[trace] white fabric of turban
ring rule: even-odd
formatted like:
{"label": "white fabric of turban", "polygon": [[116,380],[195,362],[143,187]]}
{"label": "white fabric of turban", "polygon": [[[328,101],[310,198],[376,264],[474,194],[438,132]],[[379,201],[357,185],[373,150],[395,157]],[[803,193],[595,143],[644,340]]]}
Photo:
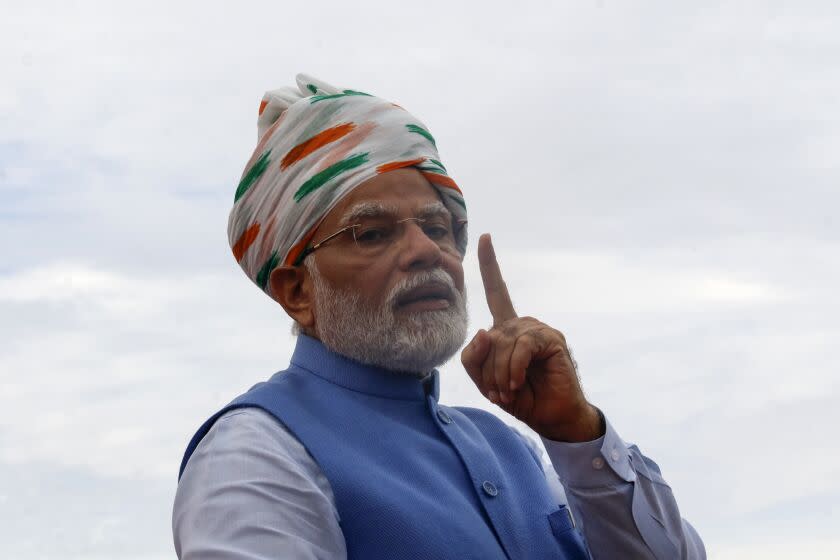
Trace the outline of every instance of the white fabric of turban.
{"label": "white fabric of turban", "polygon": [[[438,192],[444,204],[459,222],[466,222],[466,207],[462,193],[441,162],[433,136],[421,121],[396,104],[360,91],[337,88],[306,74],[297,74],[297,88],[287,87],[266,92],[260,104],[258,122],[258,143],[244,171],[234,197],[234,205],[229,215],[228,237],[235,258],[250,279],[271,297],[269,276],[276,266],[296,266],[324,216],[348,193],[365,181],[379,174],[409,166],[416,167]],[[457,243],[463,255],[466,248],[466,230],[465,226]]]}

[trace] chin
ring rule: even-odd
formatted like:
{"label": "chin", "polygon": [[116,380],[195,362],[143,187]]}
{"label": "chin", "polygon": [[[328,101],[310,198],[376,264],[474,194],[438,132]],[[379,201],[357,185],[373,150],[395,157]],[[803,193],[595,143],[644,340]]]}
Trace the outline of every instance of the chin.
{"label": "chin", "polygon": [[398,325],[391,338],[390,351],[387,355],[387,368],[403,371],[427,372],[436,367],[443,365],[457,353],[466,338],[466,320],[460,316],[438,312],[423,312],[413,316],[403,325]]}

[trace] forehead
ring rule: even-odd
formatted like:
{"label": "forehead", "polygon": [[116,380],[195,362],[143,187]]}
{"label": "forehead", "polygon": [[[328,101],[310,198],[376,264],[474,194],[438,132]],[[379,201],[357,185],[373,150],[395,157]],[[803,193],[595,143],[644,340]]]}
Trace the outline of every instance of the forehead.
{"label": "forehead", "polygon": [[361,204],[372,203],[380,204],[389,208],[394,208],[400,213],[410,214],[414,211],[428,206],[433,203],[441,202],[441,198],[436,190],[417,170],[413,169],[400,169],[382,174],[366,181],[349,193],[327,214],[322,222],[322,227],[330,226],[338,224],[347,211]]}

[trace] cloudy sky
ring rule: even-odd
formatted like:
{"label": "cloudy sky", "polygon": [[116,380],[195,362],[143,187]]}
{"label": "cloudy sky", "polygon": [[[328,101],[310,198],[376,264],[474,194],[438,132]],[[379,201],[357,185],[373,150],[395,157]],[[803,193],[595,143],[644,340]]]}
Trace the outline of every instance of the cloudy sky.
{"label": "cloudy sky", "polygon": [[[286,315],[245,278],[230,255],[225,229],[235,187],[256,141],[256,110],[264,90],[292,84],[297,71],[391,99],[422,119],[435,134],[443,160],[468,197],[471,233],[491,232],[517,309],[563,330],[576,354],[587,393],[623,435],[660,464],[686,516],[703,535],[711,559],[840,556],[840,453],[830,426],[840,423],[837,353],[840,271],[840,10],[836,3],[766,2],[717,3],[584,1],[490,2],[478,10],[449,1],[402,6],[392,2],[234,3],[196,2],[0,2],[0,418],[0,539],[3,557],[22,559],[172,559],[170,516],[180,458],[188,439],[205,418],[247,387],[286,366],[293,343]],[[443,368],[442,402],[489,408],[456,361]],[[489,324],[472,244],[466,261],[472,330]]]}

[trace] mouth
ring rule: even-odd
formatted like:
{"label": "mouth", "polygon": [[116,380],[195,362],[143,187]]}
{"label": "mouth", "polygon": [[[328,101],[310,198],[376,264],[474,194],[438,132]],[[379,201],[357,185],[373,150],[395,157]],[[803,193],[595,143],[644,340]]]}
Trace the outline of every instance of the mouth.
{"label": "mouth", "polygon": [[451,289],[445,284],[435,282],[422,285],[412,289],[402,294],[396,299],[396,308],[410,311],[428,311],[448,308],[452,302],[452,296]]}

